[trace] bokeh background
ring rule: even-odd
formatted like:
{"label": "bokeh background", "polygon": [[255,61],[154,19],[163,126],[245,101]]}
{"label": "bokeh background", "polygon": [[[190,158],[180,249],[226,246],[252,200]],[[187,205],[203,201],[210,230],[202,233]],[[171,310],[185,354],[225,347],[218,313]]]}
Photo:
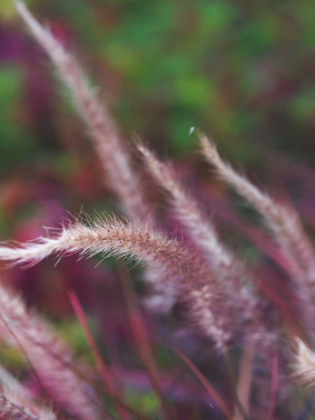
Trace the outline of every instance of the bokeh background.
{"label": "bokeh background", "polygon": [[[301,213],[311,234],[315,223],[315,72],[315,4],[314,0],[240,1],[210,0],[181,1],[105,0],[30,0],[27,5],[41,21],[48,23],[56,36],[75,52],[112,111],[127,141],[136,133],[161,155],[174,160],[184,179],[203,196],[228,242],[254,261],[263,258],[264,238],[238,217],[248,209],[231,210],[230,203],[236,201],[207,172],[197,151],[197,136],[188,134],[192,126],[201,129],[214,138],[222,154],[244,170],[261,185],[292,201]],[[114,196],[103,188],[102,175],[85,130],[74,111],[65,89],[61,87],[47,58],[29,36],[16,14],[11,0],[0,1],[0,238],[24,241],[45,233],[42,226],[54,226],[80,209],[106,211],[117,210]],[[131,386],[132,401],[141,401],[144,412],[151,414],[158,410],[158,400],[143,377],[125,318],[120,288],[115,279],[117,274],[115,263],[110,260],[95,268],[95,261],[77,261],[72,257],[60,262],[54,269],[51,260],[27,271],[13,270],[0,272],[4,281],[13,285],[22,292],[29,304],[35,305],[51,319],[74,348],[79,357],[90,362],[90,352],[68,300],[68,291],[74,289],[90,316],[90,320],[104,352],[122,369],[128,365],[129,371],[124,373],[132,385],[141,383],[141,391],[137,394],[139,386]],[[177,366],[171,353],[156,345],[160,365],[167,370]],[[0,352],[1,359],[23,371],[23,359],[11,350]],[[157,321],[148,319],[151,331],[155,331]],[[247,238],[256,243],[258,250],[254,251]],[[239,239],[237,231],[241,229],[243,233]]]}

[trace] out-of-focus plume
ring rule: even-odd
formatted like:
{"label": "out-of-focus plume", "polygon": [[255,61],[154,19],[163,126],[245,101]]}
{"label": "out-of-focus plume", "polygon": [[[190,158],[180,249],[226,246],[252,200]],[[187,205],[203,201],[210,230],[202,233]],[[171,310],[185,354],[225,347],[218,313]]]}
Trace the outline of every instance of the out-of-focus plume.
{"label": "out-of-focus plume", "polygon": [[300,219],[294,210],[290,207],[278,203],[266,193],[262,192],[254,185],[243,176],[239,174],[228,164],[223,161],[219,155],[215,147],[204,134],[200,134],[200,141],[203,153],[207,161],[214,166],[219,176],[230,185],[253,206],[262,217],[282,251],[290,262],[288,269],[289,273],[297,286],[299,295],[303,302],[301,308],[302,316],[310,333],[314,333],[313,323],[313,319],[315,315],[315,297],[314,293],[315,281],[315,258],[313,248],[307,236],[304,232]]}
{"label": "out-of-focus plume", "polygon": [[0,415],[1,419],[16,420],[56,420],[55,414],[50,410],[39,407],[29,399],[26,399],[21,395],[2,385],[0,385]]}
{"label": "out-of-focus plume", "polygon": [[37,42],[42,46],[56,67],[61,78],[69,88],[75,104],[88,129],[98,157],[101,161],[108,178],[108,184],[118,196],[129,215],[148,219],[150,212],[139,176],[132,168],[131,157],[126,144],[121,138],[117,128],[109,113],[108,109],[99,99],[95,91],[90,85],[78,62],[53,35],[50,31],[42,26],[31,14],[23,2],[17,1],[16,6],[19,13]]}
{"label": "out-of-focus plume", "polygon": [[25,387],[2,366],[0,364],[0,384],[5,387],[5,388],[10,389],[25,399],[32,399],[32,396],[30,391]]}
{"label": "out-of-focus plume", "polygon": [[[36,315],[27,311],[21,299],[11,293],[2,286],[0,288],[0,335],[3,340],[23,351],[28,360],[31,364],[42,384],[45,388],[47,392],[55,401],[77,417],[84,420],[90,420],[97,419],[95,397],[90,385],[81,379],[75,371],[75,364],[71,352],[67,347],[44,321]],[[2,376],[0,371],[0,382]]]}
{"label": "out-of-focus plume", "polygon": [[313,386],[315,383],[315,354],[313,350],[308,346],[300,338],[296,338],[297,349],[295,354],[294,361],[292,365],[293,371],[294,376],[298,382],[304,385],[309,386]]}
{"label": "out-of-focus plume", "polygon": [[27,388],[26,388],[5,369],[0,365],[0,412],[1,418],[15,419],[26,420],[34,419],[43,420],[56,420],[56,415],[48,408],[39,406],[34,403],[32,395]]}
{"label": "out-of-focus plume", "polygon": [[[315,279],[315,261],[313,248],[304,232],[299,218],[295,211],[287,206],[286,207],[278,203],[267,194],[262,192],[243,176],[239,174],[228,164],[221,159],[214,145],[210,142],[206,136],[202,134],[200,140],[203,153],[207,161],[215,167],[219,176],[230,185],[253,206],[261,214],[276,240],[285,254],[295,263],[297,272],[301,281],[306,280],[314,285]],[[301,279],[301,273],[304,274]]]}

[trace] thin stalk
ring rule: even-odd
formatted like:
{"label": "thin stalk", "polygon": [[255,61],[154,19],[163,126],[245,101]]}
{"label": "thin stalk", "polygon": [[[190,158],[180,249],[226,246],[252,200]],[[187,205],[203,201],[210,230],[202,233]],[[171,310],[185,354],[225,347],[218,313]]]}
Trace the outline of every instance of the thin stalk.
{"label": "thin stalk", "polygon": [[119,416],[122,420],[129,420],[130,418],[126,412],[117,401],[122,399],[115,381],[105,363],[98,348],[97,344],[86,316],[81,304],[77,296],[74,292],[69,292],[69,299],[75,313],[82,327],[88,343],[96,362],[98,368],[109,393],[109,394],[112,399],[116,409]]}
{"label": "thin stalk", "polygon": [[195,375],[207,391],[211,397],[216,403],[220,409],[227,419],[232,419],[232,414],[230,410],[221,396],[211,384],[208,380],[192,361],[183,353],[177,348],[172,347],[175,353],[176,353]]}
{"label": "thin stalk", "polygon": [[139,354],[149,376],[151,384],[159,399],[161,404],[161,408],[166,419],[172,419],[173,415],[163,394],[161,385],[160,384],[160,376],[158,368],[156,364],[145,324],[139,308],[136,296],[131,280],[128,278],[126,270],[119,269],[120,279],[121,279],[126,302],[127,305],[128,317],[134,337]]}

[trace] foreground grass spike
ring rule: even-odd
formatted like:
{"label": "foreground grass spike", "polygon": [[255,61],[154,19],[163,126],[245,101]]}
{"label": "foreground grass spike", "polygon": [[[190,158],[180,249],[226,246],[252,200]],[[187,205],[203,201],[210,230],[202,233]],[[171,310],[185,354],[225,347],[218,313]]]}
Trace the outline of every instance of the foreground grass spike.
{"label": "foreground grass spike", "polygon": [[44,49],[56,67],[61,78],[69,88],[75,104],[81,116],[87,127],[94,145],[97,155],[100,160],[108,178],[108,184],[118,196],[125,209],[131,217],[138,217],[148,221],[150,211],[139,176],[132,168],[131,157],[126,144],[122,140],[115,124],[110,116],[107,108],[99,99],[96,93],[89,84],[87,78],[76,60],[52,34],[49,30],[43,27],[30,13],[23,2],[17,0],[16,5],[18,12],[36,40]]}
{"label": "foreground grass spike", "polygon": [[238,300],[237,296],[232,302],[224,293],[222,289],[213,277],[209,266],[198,254],[185,249],[179,242],[161,233],[137,223],[125,223],[115,219],[109,221],[99,220],[95,222],[91,221],[86,225],[78,222],[63,231],[55,238],[40,238],[35,242],[28,243],[14,248],[4,246],[0,247],[0,260],[10,261],[15,264],[34,264],[53,254],[61,255],[77,253],[82,256],[92,256],[99,253],[104,254],[112,254],[118,257],[125,257],[130,256],[150,264],[156,272],[160,274],[160,282],[164,279],[177,286],[190,306],[192,316],[198,326],[221,347],[233,339],[238,332],[243,315],[235,312]]}
{"label": "foreground grass spike", "polygon": [[74,370],[75,364],[71,352],[44,321],[36,315],[27,311],[21,299],[13,295],[2,286],[0,286],[0,337],[9,344],[16,347],[23,352],[32,366],[45,389],[51,398],[79,419],[86,420],[91,420],[98,419],[96,405],[93,401],[93,392],[90,385],[81,379]]}
{"label": "foreground grass spike", "polygon": [[0,418],[6,420],[56,420],[56,417],[54,413],[48,410],[41,408],[37,406],[31,401],[18,394],[4,386],[0,385]]}
{"label": "foreground grass spike", "polygon": [[48,408],[41,407],[34,403],[32,396],[28,389],[26,388],[6,370],[0,365],[0,414],[1,418],[27,420],[31,419],[46,420],[56,420],[56,415]]}

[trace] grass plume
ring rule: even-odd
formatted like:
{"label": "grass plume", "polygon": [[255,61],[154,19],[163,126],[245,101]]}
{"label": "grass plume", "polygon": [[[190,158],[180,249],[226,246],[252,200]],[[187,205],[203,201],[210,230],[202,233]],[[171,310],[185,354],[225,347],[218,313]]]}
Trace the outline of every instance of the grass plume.
{"label": "grass plume", "polygon": [[38,407],[32,402],[28,400],[25,400],[19,395],[4,386],[0,386],[0,415],[1,419],[16,420],[55,420],[57,419],[54,413],[48,410],[43,409]]}
{"label": "grass plume", "polygon": [[[216,343],[220,347],[228,343],[235,334],[237,325],[240,321],[233,313],[234,309],[233,302],[229,301],[212,275],[209,267],[206,263],[198,254],[185,249],[177,240],[169,238],[164,234],[151,228],[135,222],[124,222],[113,218],[106,222],[101,219],[94,221],[89,219],[89,225],[77,222],[68,228],[63,228],[59,236],[55,238],[40,238],[36,241],[13,247],[4,246],[0,247],[0,260],[8,261],[14,264],[28,265],[37,263],[51,255],[55,254],[59,256],[77,253],[82,257],[89,257],[99,254],[120,257],[133,257],[150,265],[160,276],[160,281],[166,279],[179,288],[182,294],[192,307],[192,312],[197,323]],[[229,311],[222,312],[222,305]]]}
{"label": "grass plume", "polygon": [[44,28],[30,13],[23,2],[17,0],[16,7],[21,17],[36,40],[43,48],[54,64],[60,77],[70,90],[75,105],[90,134],[96,153],[101,162],[108,179],[107,183],[118,196],[129,215],[147,219],[150,212],[139,176],[132,167],[130,153],[126,144],[122,140],[118,130],[106,106],[100,101],[96,92],[91,86],[79,63],[63,46],[48,29]]}

